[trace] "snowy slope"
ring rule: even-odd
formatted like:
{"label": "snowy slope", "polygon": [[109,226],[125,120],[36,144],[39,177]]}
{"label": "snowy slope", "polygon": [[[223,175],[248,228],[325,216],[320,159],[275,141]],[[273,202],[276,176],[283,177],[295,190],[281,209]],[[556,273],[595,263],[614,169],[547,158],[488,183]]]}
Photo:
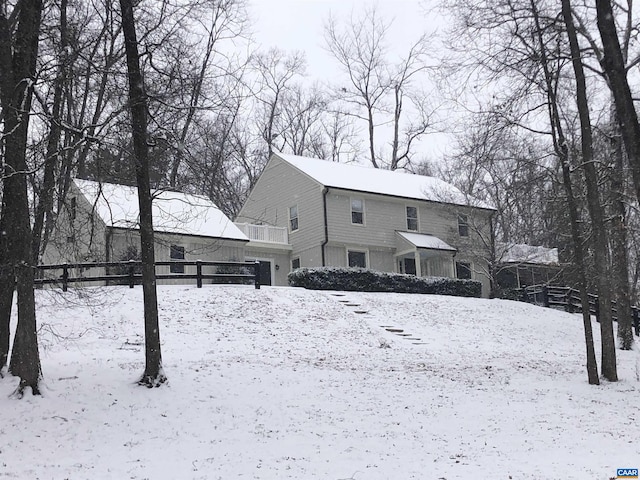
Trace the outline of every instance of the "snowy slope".
{"label": "snowy slope", "polygon": [[170,384],[150,391],[132,384],[143,369],[141,290],[116,287],[60,293],[38,291],[41,351],[47,387],[45,398],[26,397],[21,401],[6,398],[16,385],[14,377],[0,380],[1,436],[0,477],[24,479],[356,479],[610,479],[622,467],[637,468],[640,464],[637,352],[618,352],[621,382],[594,387],[586,385],[581,317],[515,302],[420,295],[313,292],[300,289],[212,286],[201,288],[159,287],[164,365]]}

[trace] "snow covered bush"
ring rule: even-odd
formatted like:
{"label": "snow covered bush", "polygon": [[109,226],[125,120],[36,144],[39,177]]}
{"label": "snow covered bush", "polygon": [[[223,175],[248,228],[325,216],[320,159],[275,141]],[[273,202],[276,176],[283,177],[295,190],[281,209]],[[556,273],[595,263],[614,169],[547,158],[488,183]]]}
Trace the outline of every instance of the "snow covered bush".
{"label": "snow covered bush", "polygon": [[477,281],[438,277],[418,277],[411,275],[381,272],[359,268],[319,267],[317,268],[299,268],[289,274],[288,281],[291,286],[319,290],[333,290],[379,292],[414,293],[447,295],[469,297],[481,297],[481,283]]}

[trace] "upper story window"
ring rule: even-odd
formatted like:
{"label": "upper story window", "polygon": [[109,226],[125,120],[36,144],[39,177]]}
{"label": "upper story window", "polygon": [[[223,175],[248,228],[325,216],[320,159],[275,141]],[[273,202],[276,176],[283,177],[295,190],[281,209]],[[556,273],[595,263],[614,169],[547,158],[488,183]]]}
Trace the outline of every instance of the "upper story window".
{"label": "upper story window", "polygon": [[289,221],[290,231],[295,231],[299,229],[298,216],[298,209],[297,205],[295,205],[289,208]]}
{"label": "upper story window", "polygon": [[412,231],[418,231],[418,208],[414,206],[406,206],[406,218],[407,230]]}
{"label": "upper story window", "polygon": [[[177,260],[185,260],[185,246],[171,245],[170,248],[170,258],[172,261]],[[170,273],[184,273],[184,265],[180,264],[170,264]]]}
{"label": "upper story window", "polygon": [[467,215],[462,214],[458,214],[458,231],[460,236],[463,237],[468,237],[469,235],[469,230],[468,219]]}
{"label": "upper story window", "polygon": [[364,225],[364,200],[360,198],[351,198],[351,220],[352,224],[357,224]]}

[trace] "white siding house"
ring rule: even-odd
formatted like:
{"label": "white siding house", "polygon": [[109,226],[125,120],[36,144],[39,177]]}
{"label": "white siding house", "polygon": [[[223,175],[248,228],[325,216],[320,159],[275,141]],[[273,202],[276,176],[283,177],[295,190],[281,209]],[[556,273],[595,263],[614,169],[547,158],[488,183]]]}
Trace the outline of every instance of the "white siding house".
{"label": "white siding house", "polygon": [[[73,179],[64,206],[58,214],[58,219],[43,258],[44,264],[102,262],[119,261],[138,258],[140,242],[139,231],[138,199],[136,187]],[[152,191],[153,199],[152,209],[155,234],[155,261],[184,260],[223,261],[245,261],[245,248],[250,240],[218,207],[205,197],[169,191]],[[157,273],[169,273],[170,267],[158,267]]]}
{"label": "white siding house", "polygon": [[494,208],[466,196],[453,186],[436,178],[331,162],[275,152],[270,159],[236,219],[238,223],[258,224],[287,231],[290,260],[287,272],[296,267],[339,266],[361,266],[377,270],[428,276],[471,278],[482,282],[484,296],[489,294],[490,223]]}

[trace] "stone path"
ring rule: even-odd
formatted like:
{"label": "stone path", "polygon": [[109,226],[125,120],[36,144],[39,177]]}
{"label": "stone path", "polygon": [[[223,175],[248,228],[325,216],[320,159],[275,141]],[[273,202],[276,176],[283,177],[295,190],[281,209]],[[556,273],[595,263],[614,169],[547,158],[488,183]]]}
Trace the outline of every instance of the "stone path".
{"label": "stone path", "polygon": [[[405,332],[404,329],[391,325],[379,325],[388,332],[392,333],[406,340],[410,340],[413,345],[425,345],[425,342],[421,342],[421,338],[417,337],[410,333]],[[353,308],[353,313],[364,315],[368,314],[368,312],[364,306],[347,298],[347,294],[336,292],[329,295],[336,297],[344,306]]]}

